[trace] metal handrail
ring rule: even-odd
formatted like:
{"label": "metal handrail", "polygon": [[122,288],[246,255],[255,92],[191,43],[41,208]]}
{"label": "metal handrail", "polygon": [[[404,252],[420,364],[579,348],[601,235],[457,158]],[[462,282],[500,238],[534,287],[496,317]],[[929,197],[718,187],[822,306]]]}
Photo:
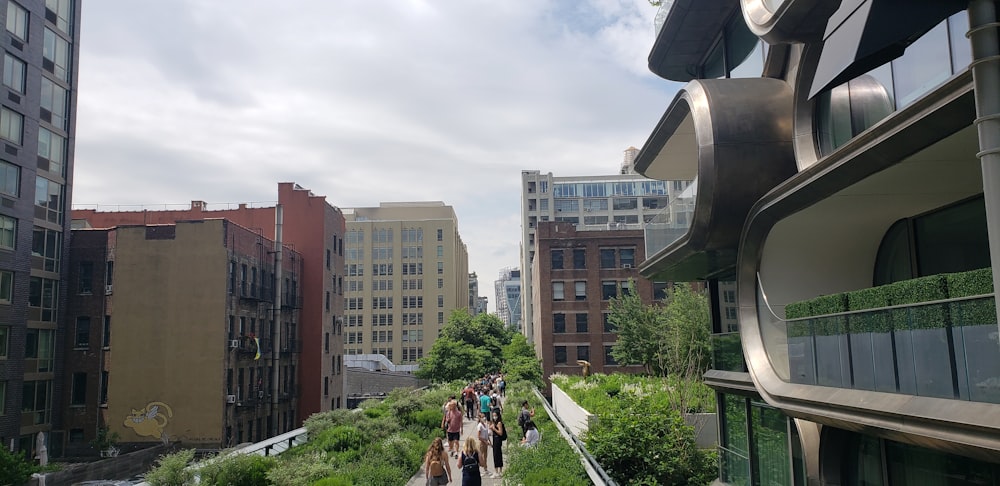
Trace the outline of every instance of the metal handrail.
{"label": "metal handrail", "polygon": [[596,459],[587,451],[584,443],[574,434],[567,427],[551,407],[546,399],[537,388],[533,388],[533,391],[542,404],[548,415],[562,435],[570,444],[578,455],[582,457],[582,462],[591,480],[596,484],[602,484],[606,486],[618,486],[616,482],[606,473]]}

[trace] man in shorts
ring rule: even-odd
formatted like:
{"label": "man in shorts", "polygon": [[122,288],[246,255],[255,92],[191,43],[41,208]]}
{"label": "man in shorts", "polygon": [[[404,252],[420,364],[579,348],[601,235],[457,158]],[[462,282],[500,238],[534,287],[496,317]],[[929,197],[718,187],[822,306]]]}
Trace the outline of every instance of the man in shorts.
{"label": "man in shorts", "polygon": [[458,457],[459,446],[463,423],[463,415],[456,402],[453,400],[448,403],[446,412],[442,421],[442,426],[446,431],[451,457]]}

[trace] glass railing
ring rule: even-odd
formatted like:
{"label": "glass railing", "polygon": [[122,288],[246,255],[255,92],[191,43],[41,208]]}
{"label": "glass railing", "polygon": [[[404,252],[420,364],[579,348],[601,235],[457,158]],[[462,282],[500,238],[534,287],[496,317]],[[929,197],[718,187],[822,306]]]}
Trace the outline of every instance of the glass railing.
{"label": "glass railing", "polygon": [[788,382],[992,403],[1000,403],[1000,346],[994,297],[990,295],[960,298],[782,321],[762,315],[761,329],[767,351],[775,370]]}
{"label": "glass railing", "polygon": [[644,235],[647,257],[653,256],[686,234],[690,227],[695,208],[695,200],[697,193],[697,178],[677,196],[673,198],[667,206],[654,214],[646,220],[643,226],[645,231]]}
{"label": "glass railing", "polygon": [[712,334],[711,336],[713,359],[713,369],[724,371],[744,372],[746,370],[740,335],[738,332]]}

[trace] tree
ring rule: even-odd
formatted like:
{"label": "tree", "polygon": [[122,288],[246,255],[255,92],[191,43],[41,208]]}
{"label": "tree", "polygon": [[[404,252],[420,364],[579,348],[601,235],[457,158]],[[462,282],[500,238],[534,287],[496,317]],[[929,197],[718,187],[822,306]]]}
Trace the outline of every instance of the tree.
{"label": "tree", "polygon": [[8,451],[6,447],[0,447],[0,484],[24,484],[30,479],[32,474],[39,471],[39,467],[25,459],[25,453],[12,452]]}
{"label": "tree", "polygon": [[619,363],[643,365],[649,373],[659,376],[675,375],[697,379],[707,368],[711,356],[709,307],[706,295],[696,291],[687,283],[679,283],[672,288],[662,303],[644,304],[635,292],[619,292],[619,296],[612,298],[609,307],[608,322],[617,328],[618,340],[612,350],[612,355]]}
{"label": "tree", "polygon": [[476,347],[468,343],[458,341],[442,335],[434,343],[427,356],[419,361],[419,367],[414,373],[418,378],[430,380],[434,382],[446,382],[456,380],[468,381],[482,376],[490,367],[494,360],[485,349]]}
{"label": "tree", "polygon": [[508,382],[523,380],[528,381],[538,386],[542,386],[542,372],[540,363],[533,348],[528,342],[524,335],[518,333],[513,335],[509,344],[503,347],[503,365],[502,370]]}

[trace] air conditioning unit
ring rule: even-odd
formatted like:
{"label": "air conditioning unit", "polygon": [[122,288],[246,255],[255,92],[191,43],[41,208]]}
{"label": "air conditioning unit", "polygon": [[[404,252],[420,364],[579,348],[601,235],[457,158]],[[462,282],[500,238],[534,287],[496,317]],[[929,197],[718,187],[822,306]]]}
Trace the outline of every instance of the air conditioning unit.
{"label": "air conditioning unit", "polygon": [[229,341],[229,348],[231,349],[235,349],[240,347],[240,340],[236,339],[233,339]]}
{"label": "air conditioning unit", "polygon": [[622,264],[622,268],[625,269],[630,269],[634,266],[631,264]]}
{"label": "air conditioning unit", "polygon": [[226,395],[226,403],[229,404],[235,404],[237,400],[237,399],[236,395]]}
{"label": "air conditioning unit", "polygon": [[113,292],[113,285],[106,285],[105,290],[105,295],[111,295]]}

